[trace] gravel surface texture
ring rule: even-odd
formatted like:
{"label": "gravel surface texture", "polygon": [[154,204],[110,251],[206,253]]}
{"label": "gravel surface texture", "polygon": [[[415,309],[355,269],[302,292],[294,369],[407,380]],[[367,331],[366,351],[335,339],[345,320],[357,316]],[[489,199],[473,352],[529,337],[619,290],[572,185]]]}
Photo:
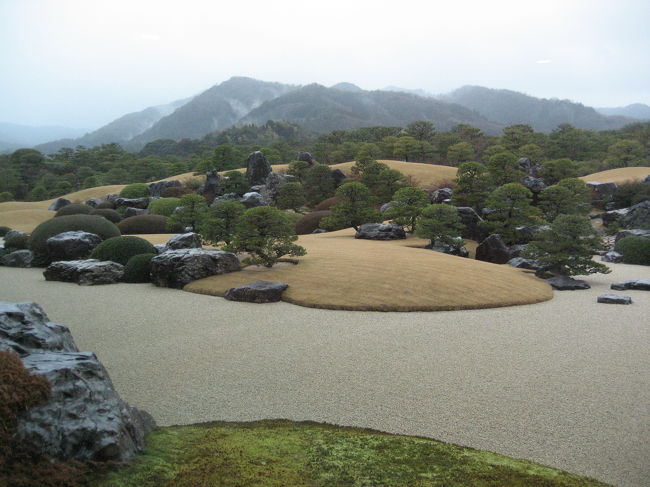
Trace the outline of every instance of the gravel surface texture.
{"label": "gravel surface texture", "polygon": [[81,350],[95,351],[108,370],[120,395],[133,405],[151,412],[160,425],[185,424],[215,420],[250,420],[268,418],[321,421],[423,436],[527,459],[622,486],[649,486],[650,478],[650,291],[627,291],[635,303],[627,307],[596,304],[596,296],[609,292],[610,283],[631,279],[650,278],[650,268],[611,263],[612,274],[586,277],[591,290],[556,292],[552,301],[531,305],[471,311],[394,313],[332,311],[304,308],[281,302],[263,305],[242,303],[143,284],[123,284],[88,287],[44,281],[40,269],[0,268],[0,300],[38,302],[53,320],[68,324]]}

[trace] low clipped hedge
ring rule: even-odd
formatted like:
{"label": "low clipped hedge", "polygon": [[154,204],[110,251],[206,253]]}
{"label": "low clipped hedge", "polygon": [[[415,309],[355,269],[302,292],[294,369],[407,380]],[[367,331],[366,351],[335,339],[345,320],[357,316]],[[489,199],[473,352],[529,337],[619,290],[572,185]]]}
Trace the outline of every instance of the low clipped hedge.
{"label": "low clipped hedge", "polygon": [[322,211],[315,211],[304,216],[296,222],[296,234],[300,235],[311,234],[314,230],[318,229],[321,219],[331,216],[332,212],[329,210],[324,210]]}
{"label": "low clipped hedge", "polygon": [[618,241],[615,246],[614,250],[622,254],[624,263],[639,265],[650,265],[650,239],[636,236],[628,236]]}
{"label": "low clipped hedge", "polygon": [[176,207],[180,206],[180,198],[172,197],[162,198],[153,201],[149,204],[148,208],[151,214],[161,215],[166,216],[171,216]]}
{"label": "low clipped hedge", "polygon": [[122,216],[116,211],[112,209],[96,209],[89,214],[100,216],[105,218],[113,223],[117,223],[122,220]]}
{"label": "low clipped hedge", "polygon": [[150,193],[148,184],[142,183],[135,183],[125,186],[120,192],[120,196],[124,198],[137,198],[146,197],[150,196]]}
{"label": "low clipped hedge", "polygon": [[67,231],[83,231],[96,234],[104,240],[121,235],[119,228],[113,223],[109,221],[105,218],[97,215],[90,215],[78,214],[53,218],[42,223],[37,226],[32,233],[30,246],[35,255],[33,265],[39,266],[43,266],[50,263],[50,259],[47,252],[46,240],[51,237]]}
{"label": "low clipped hedge", "polygon": [[152,253],[133,255],[128,261],[124,269],[123,281],[129,283],[144,283],[151,282],[151,259],[158,254]]}
{"label": "low clipped hedge", "polygon": [[177,229],[169,230],[167,226],[168,217],[161,215],[150,215],[140,215],[126,218],[118,223],[118,227],[122,234],[128,235],[139,234],[151,234],[168,233],[181,230]]}
{"label": "low clipped hedge", "polygon": [[330,210],[332,206],[336,205],[338,203],[338,199],[336,197],[332,197],[322,201],[317,205],[314,207],[314,211],[319,211]]}
{"label": "low clipped hedge", "polygon": [[84,204],[72,203],[61,208],[55,213],[54,217],[58,217],[79,214],[89,214],[95,209],[88,205]]}
{"label": "low clipped hedge", "polygon": [[90,258],[97,259],[104,261],[110,261],[126,265],[130,258],[136,255],[148,253],[155,253],[156,251],[154,246],[146,240],[138,237],[130,236],[118,236],[106,240],[99,244],[92,252]]}

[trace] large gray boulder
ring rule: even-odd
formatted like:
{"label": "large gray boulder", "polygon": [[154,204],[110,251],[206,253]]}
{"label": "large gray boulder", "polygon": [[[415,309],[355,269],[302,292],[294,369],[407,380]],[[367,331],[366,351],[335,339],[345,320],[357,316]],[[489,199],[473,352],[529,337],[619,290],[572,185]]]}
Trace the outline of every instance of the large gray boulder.
{"label": "large gray boulder", "polygon": [[31,372],[45,377],[51,385],[51,394],[46,402],[28,410],[21,415],[16,434],[18,438],[35,446],[40,452],[53,458],[100,461],[127,461],[144,450],[144,437],[155,428],[155,422],[149,414],[132,407],[123,401],[115,391],[107,372],[94,354],[79,352],[67,327],[50,321],[44,311],[35,303],[12,303],[0,302],[0,350],[10,350],[19,355],[25,367]]}
{"label": "large gray boulder", "polygon": [[271,172],[267,177],[265,181],[264,189],[262,191],[262,195],[266,201],[272,201],[276,198],[279,193],[281,187],[287,183],[294,182],[295,178],[291,175],[287,175]]}
{"label": "large gray boulder", "polygon": [[248,192],[243,195],[239,200],[246,208],[251,208],[260,206],[264,206],[268,204],[268,202],[260,193],[256,192]]}
{"label": "large gray boulder", "polygon": [[53,211],[57,211],[65,206],[66,206],[72,203],[68,200],[64,198],[59,198],[49,205],[48,210]]}
{"label": "large gray boulder", "polygon": [[593,182],[589,181],[586,183],[592,193],[592,195],[600,199],[610,196],[615,192],[618,187],[616,183],[608,182]]}
{"label": "large gray boulder", "polygon": [[166,245],[166,250],[174,250],[194,248],[201,248],[202,246],[200,237],[197,233],[193,232],[187,232],[187,233],[176,235],[169,240]]}
{"label": "large gray boulder", "polygon": [[12,229],[7,231],[3,238],[5,247],[15,249],[25,249],[29,248],[29,241],[30,235],[24,232],[18,230]]}
{"label": "large gray boulder", "polygon": [[499,264],[506,264],[511,258],[510,250],[504,242],[499,234],[492,234],[480,242],[476,250],[476,260]]}
{"label": "large gray boulder", "polygon": [[629,208],[625,215],[620,218],[620,223],[624,228],[635,229],[645,229],[650,230],[650,200],[645,200]]}
{"label": "large gray boulder", "polygon": [[102,261],[95,259],[89,259],[87,260],[57,261],[50,264],[43,273],[46,280],[51,281],[74,282],[80,285],[91,285],[112,284],[120,282],[123,276],[124,268],[121,264],[110,261]]}
{"label": "large gray boulder", "polygon": [[87,258],[91,253],[102,241],[101,237],[92,233],[81,231],[69,231],[58,234],[47,239],[46,242],[47,251],[52,261],[77,260]]}
{"label": "large gray boulder", "polygon": [[629,305],[633,303],[631,297],[614,294],[605,294],[597,297],[597,303],[614,304],[618,304]]}
{"label": "large gray boulder", "polygon": [[153,284],[160,287],[181,288],[190,282],[207,277],[241,270],[240,263],[235,254],[223,251],[202,249],[181,249],[179,250],[168,250],[154,257],[151,261],[151,275]]}
{"label": "large gray boulder", "polygon": [[261,185],[265,183],[267,177],[272,171],[271,165],[262,152],[258,151],[255,151],[248,156],[247,161],[246,177],[251,185]]}
{"label": "large gray boulder", "polygon": [[427,192],[430,200],[432,204],[441,204],[452,198],[453,192],[451,188],[446,187],[435,190]]}
{"label": "large gray boulder", "polygon": [[547,225],[534,225],[530,226],[521,226],[515,228],[515,233],[517,238],[517,242],[521,244],[525,244],[537,239],[540,233],[546,231],[550,230],[551,227]]}
{"label": "large gray boulder", "polygon": [[577,280],[570,277],[564,276],[560,276],[547,279],[547,283],[551,285],[554,289],[563,291],[564,290],[583,290],[590,289],[590,285],[586,282],[582,280]]}
{"label": "large gray boulder", "polygon": [[152,199],[148,197],[134,198],[127,198],[119,197],[115,199],[114,204],[118,207],[128,207],[140,209],[146,209]]}
{"label": "large gray boulder", "polygon": [[297,160],[300,161],[306,162],[308,165],[308,167],[313,167],[314,163],[311,153],[303,151],[302,151],[300,152],[299,152]]}
{"label": "large gray boulder", "polygon": [[355,239],[386,240],[406,239],[406,233],[401,225],[394,224],[372,223],[368,223],[361,225],[355,235]]}
{"label": "large gray boulder", "polygon": [[20,249],[4,255],[0,259],[0,265],[9,267],[26,268],[30,268],[34,258],[34,255],[32,251],[27,249]]}
{"label": "large gray boulder", "polygon": [[611,284],[610,288],[613,290],[635,290],[650,291],[650,279],[639,279],[637,280],[629,280],[617,283]]}
{"label": "large gray boulder", "polygon": [[437,240],[434,242],[430,242],[425,248],[435,251],[447,254],[465,258],[469,257],[469,252],[463,244],[464,242],[461,236],[453,239],[453,243],[442,242]]}
{"label": "large gray boulder", "polygon": [[608,226],[621,221],[622,218],[627,215],[631,208],[623,208],[621,209],[611,210],[605,212],[600,215],[604,226]]}
{"label": "large gray boulder", "polygon": [[228,289],[223,296],[228,300],[257,303],[264,303],[277,302],[281,300],[282,293],[288,288],[288,284],[277,282],[259,280],[248,284]]}
{"label": "large gray boulder", "polygon": [[182,183],[178,180],[170,180],[168,181],[164,181],[156,182],[149,184],[149,191],[151,195],[157,197],[161,197],[164,190],[170,187],[180,187]]}
{"label": "large gray boulder", "polygon": [[615,237],[615,243],[624,238],[630,236],[634,236],[646,238],[650,238],[650,229],[628,229],[626,230],[622,230],[618,232]]}

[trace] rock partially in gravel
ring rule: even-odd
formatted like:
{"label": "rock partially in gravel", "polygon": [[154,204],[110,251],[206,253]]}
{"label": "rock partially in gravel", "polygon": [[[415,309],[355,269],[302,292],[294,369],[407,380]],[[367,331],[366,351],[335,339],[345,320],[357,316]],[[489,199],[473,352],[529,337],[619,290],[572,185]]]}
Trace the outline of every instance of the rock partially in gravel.
{"label": "rock partially in gravel", "polygon": [[255,303],[262,303],[277,302],[281,300],[282,293],[288,288],[288,284],[279,282],[259,280],[248,284],[228,289],[225,293],[224,297],[229,300],[234,301],[250,302]]}
{"label": "rock partially in gravel", "polygon": [[90,285],[113,284],[118,282],[123,278],[124,268],[121,264],[109,261],[102,261],[95,259],[89,259],[87,260],[59,261],[51,263],[45,270],[43,274],[46,280],[51,281],[74,282],[80,285]]}
{"label": "rock partially in gravel", "polygon": [[646,200],[632,206],[628,210],[620,219],[620,223],[624,228],[635,229],[645,229],[650,230],[650,200]]}
{"label": "rock partially in gravel", "polygon": [[324,229],[320,228],[317,228],[311,233],[314,234],[328,233],[328,231]]}
{"label": "rock partially in gravel", "polygon": [[101,237],[92,233],[81,231],[69,231],[58,234],[47,239],[46,242],[47,251],[52,261],[77,260],[87,258],[91,253],[102,241]]}
{"label": "rock partially in gravel", "polygon": [[590,285],[586,282],[582,280],[577,280],[570,277],[563,276],[547,279],[547,283],[549,283],[554,289],[562,291],[565,290],[583,290],[590,289]]}
{"label": "rock partially in gravel", "polygon": [[482,241],[478,246],[476,250],[476,260],[477,260],[499,264],[506,264],[511,258],[510,248],[504,243],[499,234],[492,234]]}
{"label": "rock partially in gravel", "polygon": [[148,206],[151,200],[149,197],[133,198],[127,198],[117,197],[114,202],[117,207],[123,207],[141,209],[147,209]]}
{"label": "rock partially in gravel", "polygon": [[72,203],[68,200],[64,198],[59,198],[56,200],[48,206],[48,210],[53,211],[57,211],[65,206],[66,206]]}
{"label": "rock partially in gravel", "polygon": [[168,250],[154,257],[151,261],[151,275],[153,284],[160,287],[181,288],[190,282],[207,277],[241,270],[240,263],[235,254],[223,251],[202,249],[181,249],[179,250]]}
{"label": "rock partially in gravel", "polygon": [[268,203],[260,193],[256,192],[247,192],[238,200],[248,208],[263,206],[267,205]]}
{"label": "rock partially in gravel", "polygon": [[30,268],[34,257],[32,250],[22,249],[11,252],[11,253],[3,255],[0,259],[0,265],[9,267],[26,268]]}
{"label": "rock partially in gravel", "polygon": [[180,234],[173,237],[166,243],[166,250],[174,250],[196,248],[202,248],[201,240],[199,235],[194,232],[187,232],[189,233]]}
{"label": "rock partially in gravel", "polygon": [[248,156],[247,161],[246,177],[251,185],[263,185],[265,182],[267,177],[272,171],[271,165],[262,152],[258,151],[255,151]]}
{"label": "rock partially in gravel", "polygon": [[650,279],[640,279],[638,280],[629,280],[617,283],[611,284],[610,288],[613,290],[637,290],[650,291]]}
{"label": "rock partially in gravel", "polygon": [[613,294],[605,294],[597,297],[597,303],[614,304],[622,304],[627,305],[632,304],[632,297]]}
{"label": "rock partially in gravel", "polygon": [[623,255],[618,252],[614,251],[608,251],[603,255],[601,259],[603,262],[614,263],[619,263],[623,261]]}
{"label": "rock partially in gravel", "polygon": [[650,238],[650,229],[628,229],[619,231],[616,235],[614,242],[617,242],[623,238],[630,236],[634,236],[646,238]]}
{"label": "rock partially in gravel", "polygon": [[592,182],[588,181],[586,184],[595,196],[599,198],[605,198],[611,195],[615,192],[618,187],[616,183],[608,182]]}
{"label": "rock partially in gravel", "polygon": [[361,225],[355,235],[355,239],[386,240],[406,239],[406,233],[401,225],[394,224],[372,223],[368,223]]}
{"label": "rock partially in gravel", "polygon": [[162,181],[149,184],[149,191],[152,196],[162,197],[162,192],[166,189],[170,187],[180,187],[182,183],[178,180],[171,180],[167,181]]}

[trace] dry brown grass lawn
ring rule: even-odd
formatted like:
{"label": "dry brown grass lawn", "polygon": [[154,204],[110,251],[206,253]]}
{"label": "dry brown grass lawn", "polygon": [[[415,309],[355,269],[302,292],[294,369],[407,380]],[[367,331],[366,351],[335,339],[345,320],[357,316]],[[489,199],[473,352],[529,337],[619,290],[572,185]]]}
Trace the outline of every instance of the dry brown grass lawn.
{"label": "dry brown grass lawn", "polygon": [[280,265],[271,269],[249,268],[240,272],[211,277],[188,284],[184,289],[191,292],[222,296],[227,289],[261,279],[288,283],[289,287],[283,296],[283,300],[306,307],[352,310],[403,311],[430,311],[498,307],[534,303],[549,300],[553,296],[551,288],[543,281],[514,268],[446,255],[421,248],[427,241],[413,238],[405,240],[384,242],[354,239],[352,228],[332,233],[300,236],[299,243],[307,248],[307,255],[300,258],[297,265]]}
{"label": "dry brown grass lawn", "polygon": [[43,209],[15,209],[17,210],[3,211],[0,212],[0,226],[5,226],[17,230],[29,233],[31,233],[36,226],[54,216],[54,212]]}
{"label": "dry brown grass lawn", "polygon": [[620,168],[608,170],[591,174],[580,178],[581,179],[587,182],[612,182],[618,184],[637,181],[642,179],[649,175],[650,175],[650,167],[628,167],[624,168]]}

